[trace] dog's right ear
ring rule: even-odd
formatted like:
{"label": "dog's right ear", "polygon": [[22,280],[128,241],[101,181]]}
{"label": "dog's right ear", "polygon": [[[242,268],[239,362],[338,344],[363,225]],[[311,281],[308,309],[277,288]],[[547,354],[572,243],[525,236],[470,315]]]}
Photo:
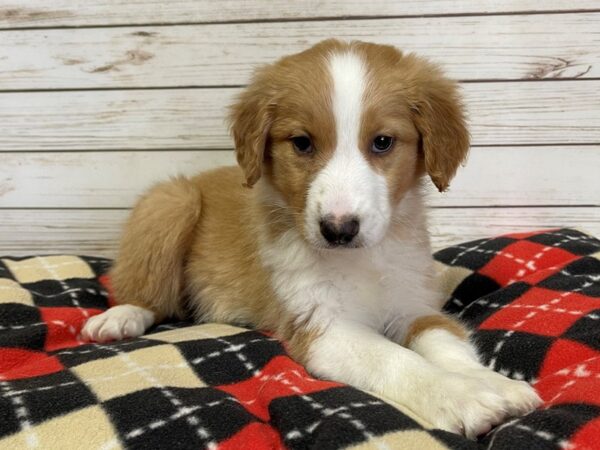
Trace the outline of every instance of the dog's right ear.
{"label": "dog's right ear", "polygon": [[250,85],[239,95],[234,103],[230,108],[229,117],[230,129],[234,139],[237,162],[243,170],[246,180],[245,187],[252,187],[261,177],[270,127],[272,123],[275,106],[274,91],[270,74],[270,67],[266,67],[256,73]]}

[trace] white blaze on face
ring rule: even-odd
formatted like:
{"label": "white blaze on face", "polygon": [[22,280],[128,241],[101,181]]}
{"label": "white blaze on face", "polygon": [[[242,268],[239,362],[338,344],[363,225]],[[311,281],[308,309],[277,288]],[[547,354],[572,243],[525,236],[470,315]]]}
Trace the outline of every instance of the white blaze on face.
{"label": "white blaze on face", "polygon": [[312,241],[319,244],[324,242],[319,230],[319,221],[326,216],[337,218],[345,216],[354,216],[359,220],[360,230],[357,241],[365,245],[373,245],[382,239],[387,229],[391,215],[386,178],[375,171],[361,152],[359,139],[364,102],[363,98],[367,81],[367,71],[363,59],[357,54],[350,52],[331,54],[329,61],[329,70],[333,83],[332,101],[334,117],[336,125],[336,147],[331,158],[312,183],[308,195],[306,219],[306,228]]}

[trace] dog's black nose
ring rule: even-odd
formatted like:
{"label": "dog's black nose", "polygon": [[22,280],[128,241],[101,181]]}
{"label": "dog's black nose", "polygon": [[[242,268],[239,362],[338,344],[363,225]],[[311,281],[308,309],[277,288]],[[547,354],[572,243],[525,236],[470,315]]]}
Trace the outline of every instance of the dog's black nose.
{"label": "dog's black nose", "polygon": [[321,233],[328,243],[335,245],[344,245],[350,243],[358,233],[360,228],[359,221],[354,217],[343,217],[341,220],[327,217],[320,220],[320,229]]}

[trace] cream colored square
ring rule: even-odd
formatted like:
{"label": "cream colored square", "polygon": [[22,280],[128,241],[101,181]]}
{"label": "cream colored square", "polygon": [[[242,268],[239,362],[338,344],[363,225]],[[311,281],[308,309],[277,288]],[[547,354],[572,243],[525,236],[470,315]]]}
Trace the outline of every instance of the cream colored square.
{"label": "cream colored square", "polygon": [[150,388],[163,386],[187,388],[197,388],[207,386],[197,376],[176,348],[170,345],[160,345],[121,354],[111,357],[86,363],[71,369],[79,377],[89,386],[102,401],[106,401],[112,398]]}
{"label": "cream colored square", "polygon": [[249,331],[246,329],[225,324],[211,323],[198,325],[165,331],[143,336],[146,338],[172,343],[203,339],[209,339],[233,335]]}
{"label": "cream colored square", "polygon": [[76,256],[60,255],[55,256],[36,257],[18,261],[14,261],[7,259],[2,260],[11,272],[20,283],[30,283],[50,279],[63,280],[71,278],[95,278],[94,274],[86,262]]}
{"label": "cream colored square", "polygon": [[107,416],[99,406],[91,406],[50,420],[0,440],[0,448],[5,449],[37,448],[44,449],[79,450],[83,448],[104,448],[105,444],[110,443],[111,450],[117,450],[123,448],[118,439],[117,434]]}
{"label": "cream colored square", "polygon": [[408,430],[406,431],[391,432],[384,435],[375,437],[366,442],[354,446],[346,447],[347,450],[373,450],[385,448],[392,449],[444,450],[448,449],[437,440],[425,431],[419,430]]}
{"label": "cream colored square", "polygon": [[473,273],[473,271],[459,266],[448,266],[435,260],[436,281],[446,297],[450,296],[462,281]]}
{"label": "cream colored square", "polygon": [[16,282],[10,279],[0,278],[0,303],[18,303],[26,305],[33,305],[33,301],[32,296],[30,292],[23,288]]}

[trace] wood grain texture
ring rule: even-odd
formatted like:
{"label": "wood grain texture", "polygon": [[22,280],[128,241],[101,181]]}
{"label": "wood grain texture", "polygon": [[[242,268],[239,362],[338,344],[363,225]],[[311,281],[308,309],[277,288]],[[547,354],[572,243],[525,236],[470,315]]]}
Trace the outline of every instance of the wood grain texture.
{"label": "wood grain texture", "polygon": [[115,0],[89,0],[83,1],[61,0],[5,0],[0,7],[0,28],[24,27],[80,26],[115,25],[149,23],[175,23],[241,21],[310,18],[396,15],[405,16],[452,14],[469,14],[542,11],[563,11],[599,8],[596,0],[573,0],[568,3],[562,0],[510,0],[506,1],[486,0],[410,0],[406,1],[390,0],[374,0],[367,2],[360,0],[328,1],[312,0],[300,0],[292,2],[287,0],[248,0],[244,1],[230,0],[172,0],[164,3],[153,0],[130,0],[126,2]]}
{"label": "wood grain texture", "polygon": [[600,208],[595,207],[587,208],[488,208],[466,209],[436,209],[430,210],[430,223],[429,228],[432,238],[432,245],[436,250],[465,241],[484,238],[509,233],[565,227],[576,228],[595,236],[600,236]]}
{"label": "wood grain texture", "polygon": [[[27,208],[46,207],[58,208],[71,207],[89,208],[96,207],[130,207],[141,192],[152,184],[178,174],[192,175],[204,170],[235,163],[232,151],[167,151],[163,152],[105,152],[7,153],[1,155],[0,176],[0,207],[8,208],[23,207]],[[429,202],[433,206],[522,205],[600,205],[600,178],[598,174],[600,146],[525,147],[482,147],[473,149],[467,164],[452,183],[449,192],[440,195],[428,182]]]}
{"label": "wood grain texture", "polygon": [[129,212],[121,210],[0,210],[0,255],[9,256],[52,254],[72,254],[96,256],[115,257],[121,227]]}
{"label": "wood grain texture", "polygon": [[114,256],[120,228],[128,210],[139,194],[153,183],[179,173],[188,174],[235,162],[224,118],[226,107],[248,78],[253,67],[305,48],[326,36],[389,43],[437,61],[454,78],[461,79],[470,114],[474,148],[467,164],[445,195],[430,191],[432,237],[435,248],[501,233],[564,226],[583,228],[600,236],[600,66],[600,3],[596,0],[506,0],[387,0],[301,1],[274,0],[169,0],[5,0],[0,3],[0,209],[0,254],[79,253]]}
{"label": "wood grain texture", "polygon": [[463,80],[499,80],[573,78],[591,78],[600,76],[600,33],[600,13],[568,14],[357,20],[314,22],[262,23],[156,27],[134,27],[99,29],[73,29],[10,31],[2,33],[3,44],[0,48],[0,90],[82,88],[208,86],[245,85],[255,65],[269,63],[285,55],[300,51],[321,40],[333,36],[343,39],[358,39],[394,45],[408,52],[415,52],[441,64],[452,78]]}
{"label": "wood grain texture", "polygon": [[[17,255],[59,253],[84,254],[98,256],[115,257],[121,228],[130,211],[126,210],[2,210],[0,225],[0,255]],[[600,237],[600,208],[483,208],[479,209],[430,209],[430,229],[432,236],[432,243],[435,250],[462,242],[506,233],[558,227],[576,227]]]}
{"label": "wood grain texture", "polygon": [[0,207],[131,207],[138,195],[153,184],[179,174],[193,175],[201,171],[225,165],[235,164],[234,151],[183,151],[181,152],[124,152],[38,153],[9,153],[1,155],[2,161],[0,168]]}
{"label": "wood grain texture", "polygon": [[[177,148],[200,149],[230,148],[232,144],[224,120],[225,109],[239,89],[229,88],[209,89],[179,89],[18,93],[0,93],[0,151],[130,149],[162,149]],[[572,143],[600,143],[600,96],[593,94],[600,91],[600,79],[587,81],[471,83],[463,85],[466,103],[470,112],[472,141],[473,145],[502,145]]]}

